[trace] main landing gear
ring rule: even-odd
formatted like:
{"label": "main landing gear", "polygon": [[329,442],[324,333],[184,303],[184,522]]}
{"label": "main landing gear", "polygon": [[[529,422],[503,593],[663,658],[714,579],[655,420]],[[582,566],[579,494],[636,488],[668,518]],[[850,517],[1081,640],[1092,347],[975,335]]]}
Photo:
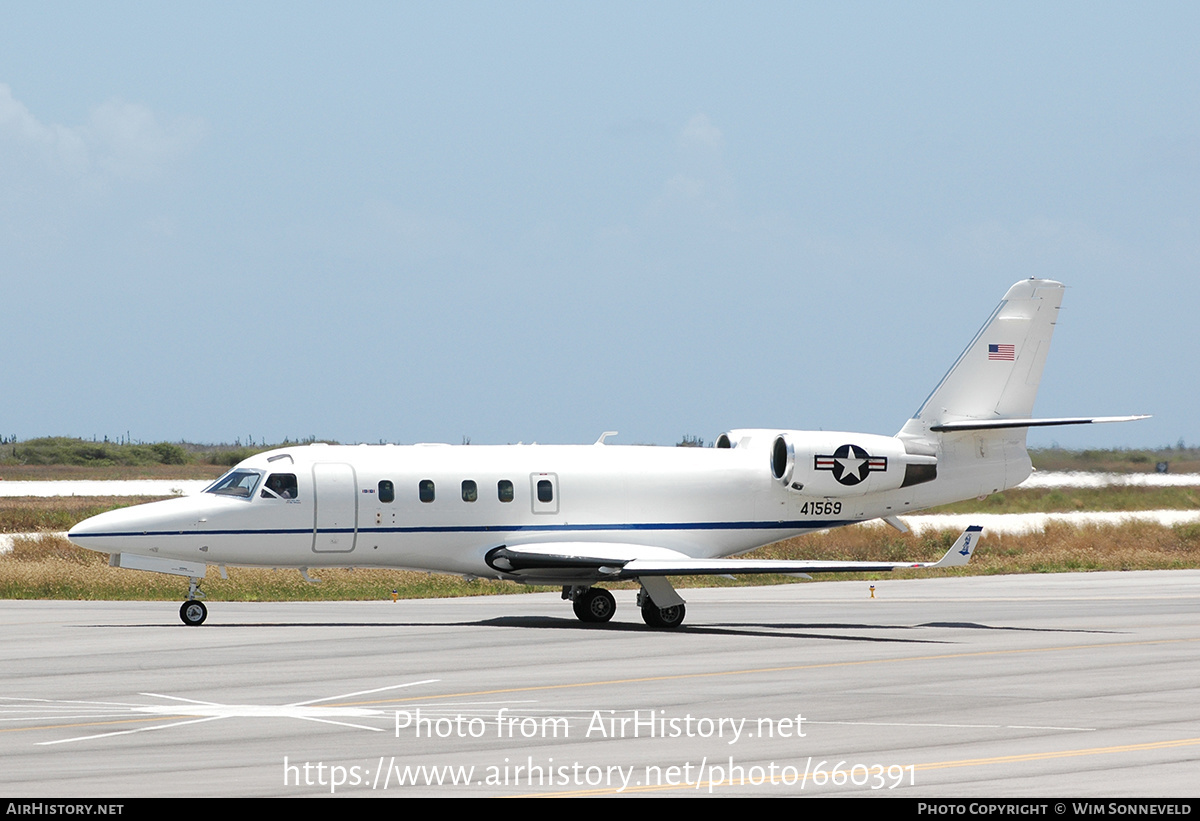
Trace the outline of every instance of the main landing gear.
{"label": "main landing gear", "polygon": [[180,617],[184,624],[190,626],[200,626],[207,618],[207,607],[196,598],[204,595],[199,586],[199,579],[192,577],[190,581],[188,600],[183,603],[180,608]]}
{"label": "main landing gear", "polygon": [[676,628],[683,623],[686,612],[685,604],[681,603],[672,607],[660,608],[647,596],[641,607],[642,617],[646,624],[652,627],[663,628]]}
{"label": "main landing gear", "polygon": [[[637,602],[646,625],[657,628],[677,628],[683,623],[686,612],[685,604],[666,580],[659,578],[652,583],[661,599],[674,600],[669,607],[658,607],[644,585],[639,592]],[[605,589],[596,587],[564,586],[562,597],[572,601],[574,613],[579,620],[586,623],[602,623],[610,621],[615,613],[616,605],[613,595]]]}
{"label": "main landing gear", "polygon": [[610,592],[602,588],[593,587],[586,589],[583,593],[576,596],[573,601],[573,607],[575,614],[582,622],[601,623],[611,620],[616,610],[615,598]]}

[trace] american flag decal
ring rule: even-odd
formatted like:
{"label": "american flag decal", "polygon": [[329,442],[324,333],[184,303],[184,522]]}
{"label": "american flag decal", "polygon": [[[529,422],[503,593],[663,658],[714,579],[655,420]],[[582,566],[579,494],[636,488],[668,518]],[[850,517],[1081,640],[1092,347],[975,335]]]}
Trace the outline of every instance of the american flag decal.
{"label": "american flag decal", "polygon": [[988,344],[988,357],[989,361],[1015,361],[1015,345],[1011,344]]}

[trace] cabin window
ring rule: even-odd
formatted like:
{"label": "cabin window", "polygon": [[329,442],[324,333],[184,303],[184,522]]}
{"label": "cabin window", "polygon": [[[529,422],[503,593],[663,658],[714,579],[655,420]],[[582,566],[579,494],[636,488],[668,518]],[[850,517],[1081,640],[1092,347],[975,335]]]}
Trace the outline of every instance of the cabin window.
{"label": "cabin window", "polygon": [[435,488],[433,480],[427,479],[419,481],[419,497],[421,502],[430,503],[434,501],[435,497]]}
{"label": "cabin window", "polygon": [[547,480],[539,480],[537,483],[537,493],[538,501],[542,503],[549,503],[553,501],[553,485],[551,481]]}
{"label": "cabin window", "polygon": [[500,502],[507,503],[514,501],[514,488],[513,483],[509,480],[500,480],[498,483],[498,497]]}
{"label": "cabin window", "polygon": [[263,498],[295,499],[298,492],[296,474],[271,474],[268,478],[260,495]]}
{"label": "cabin window", "polygon": [[463,480],[461,487],[461,494],[464,502],[475,502],[478,497],[477,483],[472,480]]}
{"label": "cabin window", "polygon": [[258,472],[242,470],[233,470],[220,479],[207,489],[206,492],[223,495],[251,498],[261,476]]}
{"label": "cabin window", "polygon": [[389,480],[381,480],[378,484],[378,497],[381,503],[390,503],[394,502],[395,496],[394,483]]}

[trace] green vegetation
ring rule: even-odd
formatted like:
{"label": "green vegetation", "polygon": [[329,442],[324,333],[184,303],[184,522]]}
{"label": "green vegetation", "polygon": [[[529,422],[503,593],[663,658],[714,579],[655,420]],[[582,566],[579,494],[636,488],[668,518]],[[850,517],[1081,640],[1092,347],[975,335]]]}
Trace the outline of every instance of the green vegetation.
{"label": "green vegetation", "polygon": [[[897,571],[881,577],[894,578],[927,577],[933,574],[967,575],[1200,568],[1200,523],[1171,526],[1135,521],[1117,525],[1073,525],[1053,523],[1036,532],[1021,535],[985,532],[977,553],[966,567],[934,571]],[[763,558],[840,558],[849,560],[928,561],[939,559],[960,534],[957,530],[927,531],[921,534],[900,534],[883,526],[845,528],[801,537],[754,552]],[[841,575],[837,578],[863,578],[855,575]]]}
{"label": "green vegetation", "polygon": [[324,441],[312,437],[296,442],[287,441],[270,445],[263,443],[244,445],[239,441],[233,444],[145,443],[129,441],[87,440],[65,437],[45,437],[21,441],[9,440],[0,445],[0,480],[129,479],[195,479],[216,478],[228,468],[253,455],[273,448]]}
{"label": "green vegetation", "polygon": [[1040,471],[1070,471],[1132,473],[1155,472],[1158,462],[1166,462],[1170,473],[1200,473],[1200,448],[1187,446],[1182,440],[1176,445],[1154,449],[1066,450],[1057,448],[1033,449],[1029,451],[1034,467]]}
{"label": "green vegetation", "polygon": [[[993,574],[1200,568],[1200,524],[1167,526],[1137,522],[1114,526],[1048,526],[1041,532],[1026,535],[986,534],[969,566],[936,571],[900,571],[878,574],[824,574],[818,579],[871,581],[880,579]],[[108,567],[105,556],[74,547],[59,535],[45,534],[15,540],[12,554],[0,557],[0,599],[181,600],[187,582],[177,577]],[[211,571],[202,586],[211,601],[387,600],[394,589],[403,598],[449,597],[530,592],[552,588],[532,588],[508,582],[466,581],[455,577],[406,571],[328,569],[310,571],[323,582],[316,584],[305,583],[297,571],[231,567],[226,580]],[[959,535],[955,530],[902,535],[884,527],[851,527],[801,537],[754,551],[749,558],[901,561],[938,559]],[[740,586],[796,582],[787,576],[744,576],[734,580],[705,576],[673,578],[677,587]],[[635,588],[635,583],[621,583],[615,588]]]}
{"label": "green vegetation", "polygon": [[119,444],[108,442],[91,442],[63,437],[48,437],[5,445],[0,452],[0,464],[37,465],[109,466],[116,465],[183,465],[189,462],[189,454],[182,446],[164,442],[152,444]]}
{"label": "green vegetation", "polygon": [[[168,575],[108,567],[107,556],[75,547],[61,536],[45,534],[29,538],[16,538],[11,554],[0,556],[0,599],[159,600],[172,601],[184,599],[188,580]],[[230,568],[227,579],[221,579],[216,572],[210,572],[202,587],[212,601],[266,601],[387,600],[395,589],[401,598],[424,598],[529,592],[533,589],[513,583],[466,581],[456,577],[405,571],[359,570],[312,570],[309,575],[322,580],[319,584],[306,583],[297,571],[254,568]]]}
{"label": "green vegetation", "polygon": [[1108,486],[1092,488],[1071,487],[1014,489],[991,495],[982,500],[972,499],[943,506],[925,512],[934,513],[995,513],[1000,514],[1042,512],[1109,511],[1131,511],[1177,509],[1186,510],[1200,508],[1200,487],[1166,487]]}
{"label": "green vegetation", "polygon": [[159,497],[93,497],[72,496],[68,497],[0,497],[0,533],[33,533],[66,531],[80,521],[106,511],[158,500]]}

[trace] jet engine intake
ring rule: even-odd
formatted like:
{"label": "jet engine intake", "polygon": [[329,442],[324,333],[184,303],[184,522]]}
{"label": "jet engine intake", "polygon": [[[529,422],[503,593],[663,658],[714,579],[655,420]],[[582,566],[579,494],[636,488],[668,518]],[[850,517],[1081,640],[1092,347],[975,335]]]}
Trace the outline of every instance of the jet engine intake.
{"label": "jet engine intake", "polygon": [[937,458],[934,454],[910,452],[904,442],[894,437],[851,433],[785,431],[776,434],[770,447],[769,466],[773,479],[783,485],[806,495],[833,497],[847,497],[908,487],[933,480],[937,474]]}

